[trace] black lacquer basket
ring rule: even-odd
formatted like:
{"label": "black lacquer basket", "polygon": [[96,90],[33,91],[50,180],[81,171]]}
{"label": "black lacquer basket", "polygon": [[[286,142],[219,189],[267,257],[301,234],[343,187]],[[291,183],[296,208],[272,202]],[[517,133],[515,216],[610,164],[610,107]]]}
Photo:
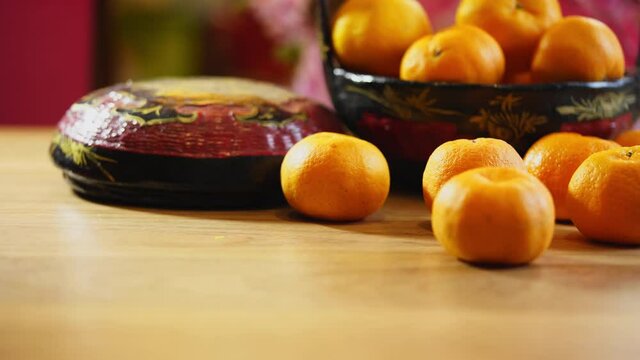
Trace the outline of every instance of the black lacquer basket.
{"label": "black lacquer basket", "polygon": [[331,17],[341,1],[318,0],[320,29],[324,52],[323,62],[326,80],[336,111],[354,133],[378,146],[387,157],[395,170],[409,170],[408,176],[416,178],[416,172],[421,171],[430,153],[443,142],[460,138],[492,137],[502,139],[510,143],[522,154],[539,138],[551,132],[570,131],[612,139],[622,131],[632,128],[638,119],[640,107],[640,79],[637,71],[615,81],[589,82],[572,82],[524,85],[501,84],[491,85],[444,83],[424,83],[404,81],[400,79],[353,72],[341,67],[335,56],[331,39]]}

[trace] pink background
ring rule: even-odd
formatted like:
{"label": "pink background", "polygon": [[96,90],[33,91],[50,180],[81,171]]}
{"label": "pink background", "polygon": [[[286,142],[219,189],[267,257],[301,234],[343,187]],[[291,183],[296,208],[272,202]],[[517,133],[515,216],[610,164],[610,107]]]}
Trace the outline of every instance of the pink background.
{"label": "pink background", "polygon": [[92,87],[93,19],[93,0],[0,0],[0,81],[0,123],[11,124],[55,124],[71,103],[83,95]]}

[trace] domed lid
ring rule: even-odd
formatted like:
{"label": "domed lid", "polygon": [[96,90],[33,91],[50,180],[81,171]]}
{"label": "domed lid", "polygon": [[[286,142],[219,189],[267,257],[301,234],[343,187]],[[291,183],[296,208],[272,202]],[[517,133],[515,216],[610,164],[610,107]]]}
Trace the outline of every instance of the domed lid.
{"label": "domed lid", "polygon": [[149,81],[129,82],[101,89],[91,93],[72,105],[58,125],[61,135],[81,144],[97,148],[143,154],[173,156],[193,158],[218,158],[242,156],[284,155],[290,147],[305,136],[322,131],[344,132],[344,128],[333,112],[314,102],[271,84],[236,78],[168,78]]}

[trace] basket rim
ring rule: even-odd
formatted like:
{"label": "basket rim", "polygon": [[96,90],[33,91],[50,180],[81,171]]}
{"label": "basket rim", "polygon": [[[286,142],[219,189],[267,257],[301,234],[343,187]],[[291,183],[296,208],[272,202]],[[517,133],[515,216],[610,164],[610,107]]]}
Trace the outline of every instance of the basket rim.
{"label": "basket rim", "polygon": [[396,78],[355,72],[339,67],[331,67],[331,72],[334,77],[342,77],[354,83],[361,84],[389,85],[399,87],[415,87],[469,90],[480,89],[487,89],[513,91],[537,91],[554,90],[603,89],[607,90],[623,88],[635,83],[639,84],[636,77],[628,74],[621,78],[616,80],[607,81],[585,82],[574,81],[566,82],[526,84],[505,84],[501,83],[493,84],[467,83],[439,82],[429,82],[407,81]]}

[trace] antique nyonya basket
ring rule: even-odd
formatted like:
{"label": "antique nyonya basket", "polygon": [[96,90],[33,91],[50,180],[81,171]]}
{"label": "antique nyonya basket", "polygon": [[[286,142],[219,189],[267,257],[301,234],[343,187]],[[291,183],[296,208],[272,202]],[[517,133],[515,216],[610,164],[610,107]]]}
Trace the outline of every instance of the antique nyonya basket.
{"label": "antique nyonya basket", "polygon": [[120,84],[95,91],[73,104],[59,123],[58,131],[49,149],[54,161],[61,169],[75,192],[86,198],[101,201],[149,206],[195,208],[270,206],[282,202],[279,174],[282,158],[290,147],[305,136],[322,131],[344,132],[344,127],[331,111],[311,101],[269,84],[234,78],[168,78],[158,80]]}

